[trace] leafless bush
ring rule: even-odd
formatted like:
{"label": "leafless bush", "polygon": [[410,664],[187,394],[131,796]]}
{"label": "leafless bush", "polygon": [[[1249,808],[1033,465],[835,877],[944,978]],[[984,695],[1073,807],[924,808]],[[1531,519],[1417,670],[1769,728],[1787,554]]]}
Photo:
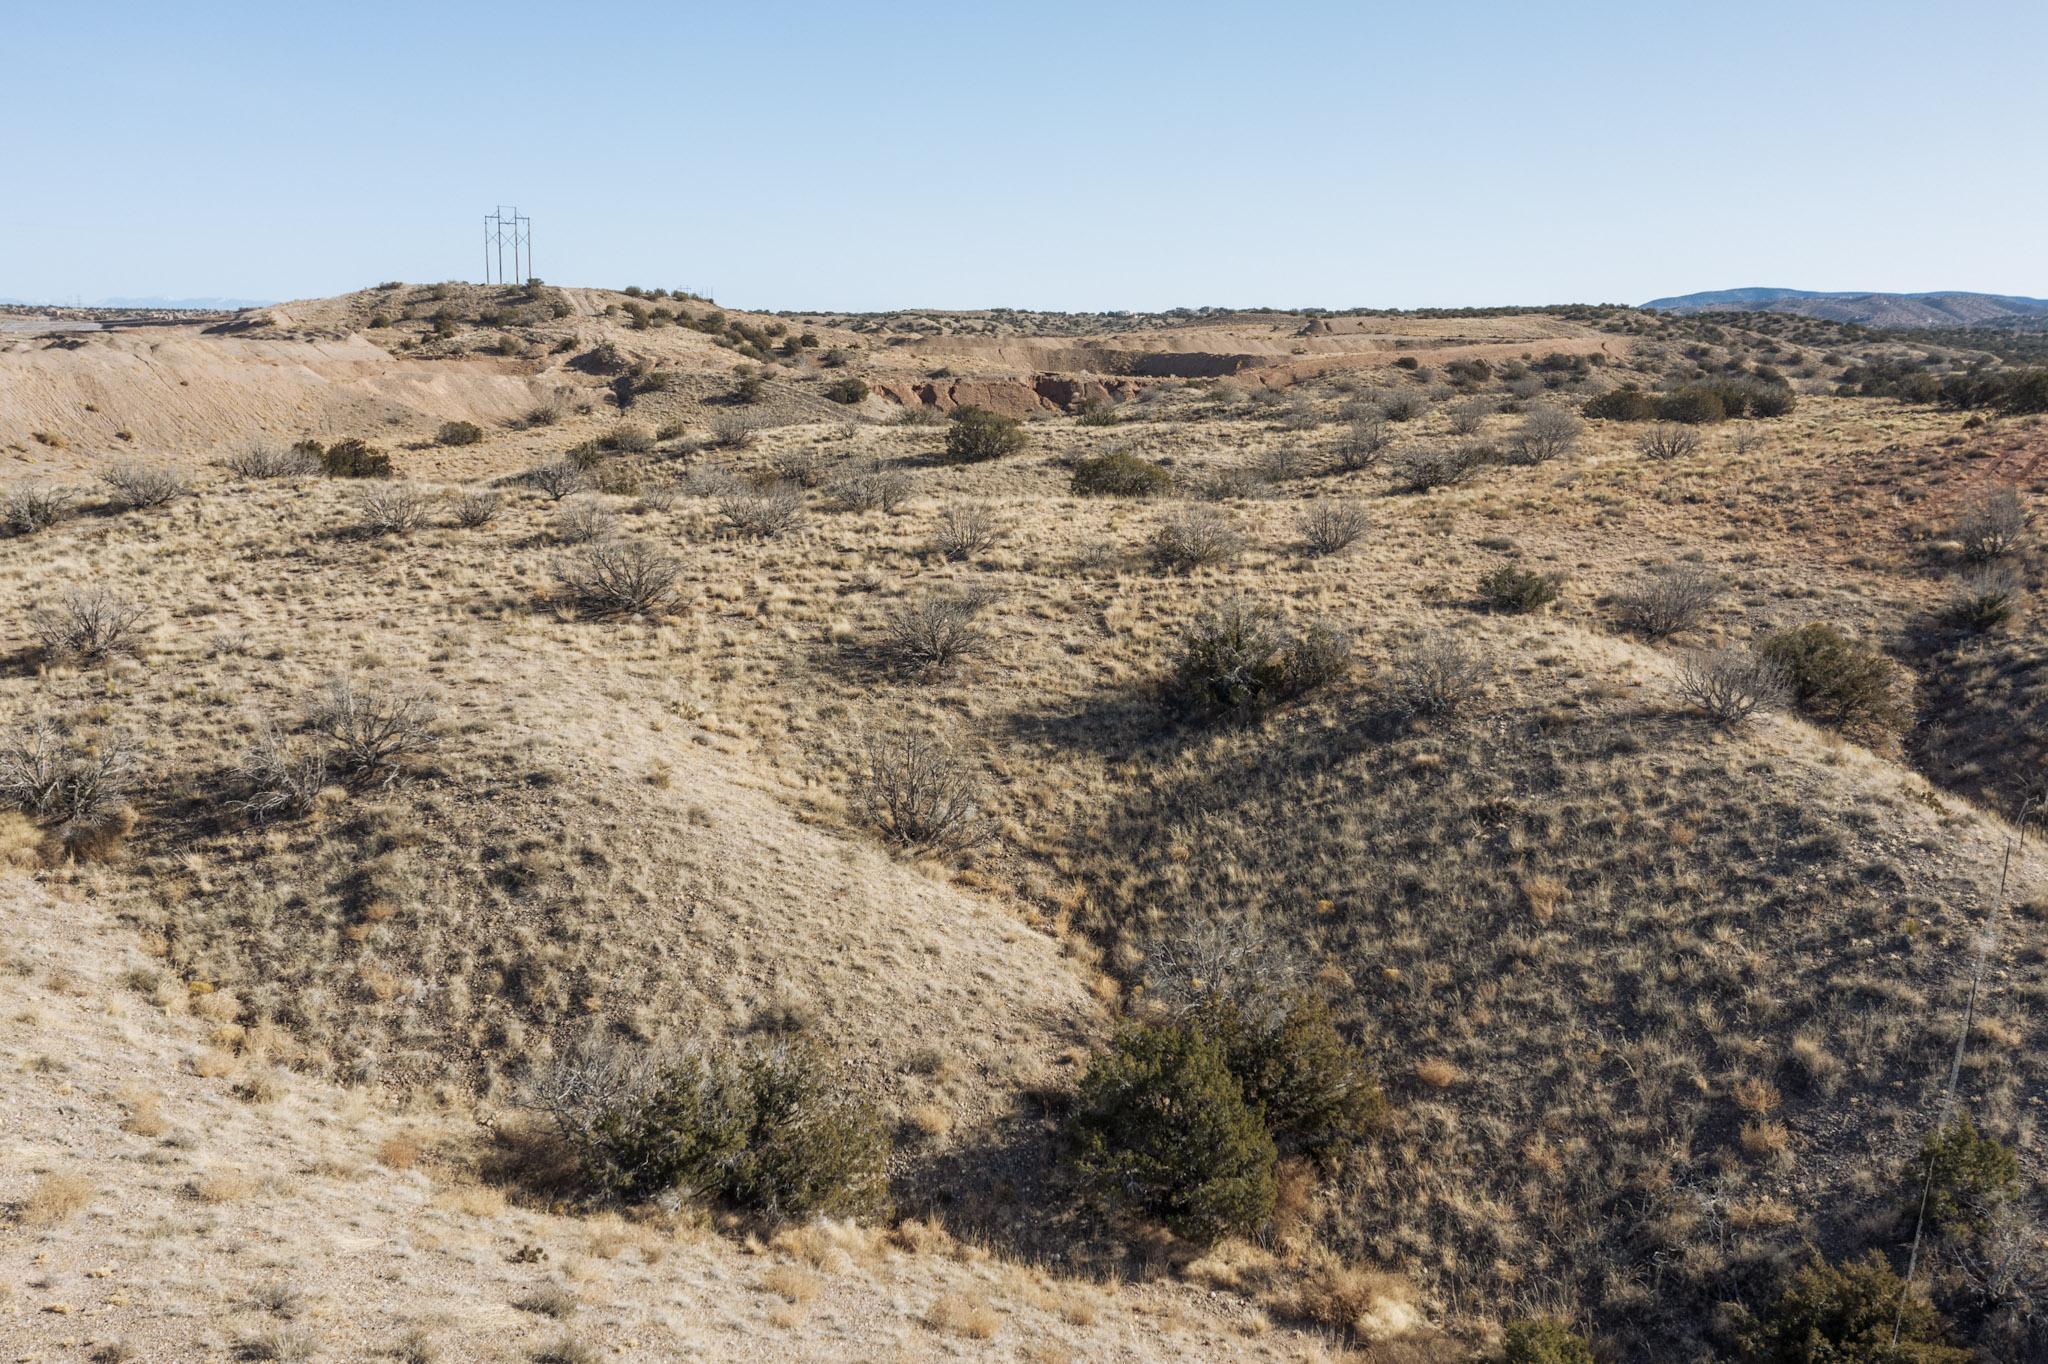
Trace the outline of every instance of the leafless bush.
{"label": "leafless bush", "polygon": [[801,488],[812,489],[824,485],[831,468],[831,462],[822,450],[814,448],[798,448],[777,453],[769,463],[777,478]]}
{"label": "leafless bush", "polygon": [[1260,498],[1272,495],[1275,491],[1260,463],[1249,462],[1224,466],[1211,472],[1195,487],[1196,494],[1205,500],[1215,502]]}
{"label": "leafless bush", "polygon": [[1337,446],[1338,463],[1345,471],[1360,471],[1372,469],[1381,461],[1392,440],[1389,424],[1384,416],[1375,411],[1357,417]]}
{"label": "leafless bush", "polygon": [[283,446],[266,443],[255,443],[221,461],[225,468],[237,477],[247,479],[272,479],[310,477],[320,474],[323,467],[317,454],[301,445]]}
{"label": "leafless bush", "polygon": [[258,822],[305,815],[313,809],[319,792],[327,785],[327,763],[325,755],[298,747],[272,725],[262,731],[237,764],[234,782],[240,794],[227,801],[231,809]]}
{"label": "leafless bush", "polygon": [[495,490],[481,488],[469,488],[459,493],[454,500],[452,510],[456,525],[466,529],[478,529],[495,519],[500,507],[500,497]]}
{"label": "leafless bush", "polygon": [[764,487],[740,486],[721,495],[718,500],[718,514],[725,523],[737,533],[750,538],[769,538],[791,529],[801,519],[803,508],[802,492],[793,485],[777,482]]}
{"label": "leafless bush", "polygon": [[0,800],[68,836],[96,834],[112,826],[125,810],[139,776],[139,750],[132,742],[117,734],[93,734],[41,720],[0,734]]}
{"label": "leafless bush", "polygon": [[961,851],[982,841],[986,834],[980,776],[946,738],[926,730],[912,730],[898,736],[870,735],[866,741],[862,765],[856,777],[856,804],[865,820],[894,842],[915,850],[944,853]]}
{"label": "leafless bush", "polygon": [[131,461],[114,464],[98,476],[110,489],[120,504],[131,509],[146,509],[162,506],[191,492],[189,484],[182,474],[171,468]]}
{"label": "leafless bush", "polygon": [[1486,461],[1488,453],[1483,447],[1470,444],[1425,444],[1404,451],[1396,470],[1396,487],[1402,491],[1416,493],[1457,485],[1470,479]]}
{"label": "leafless bush", "polygon": [[1955,535],[1962,545],[1966,557],[1977,562],[1990,561],[2013,553],[2022,544],[2032,517],[2017,491],[2008,487],[1977,495],[1965,506],[1958,520]]}
{"label": "leafless bush", "polygon": [[433,501],[432,496],[408,481],[394,480],[375,484],[365,493],[362,504],[362,528],[366,534],[381,535],[409,532],[425,524]]}
{"label": "leafless bush", "polygon": [[869,465],[842,474],[829,485],[829,495],[841,506],[854,511],[878,510],[893,513],[907,501],[913,489],[913,481],[907,473],[874,465]]}
{"label": "leafless bush", "polygon": [[759,433],[755,424],[749,418],[736,414],[724,414],[714,422],[710,443],[713,448],[738,450],[750,448],[758,441]]}
{"label": "leafless bush", "polygon": [[321,695],[306,708],[305,727],[330,742],[332,765],[359,783],[394,780],[403,761],[426,751],[437,742],[438,707],[430,694],[420,688],[382,688],[341,674],[331,679]]}
{"label": "leafless bush", "polygon": [[1493,410],[1493,404],[1486,399],[1476,397],[1466,399],[1451,406],[1448,411],[1449,428],[1455,435],[1468,436],[1476,434],[1482,427],[1486,418]]}
{"label": "leafless bush", "polygon": [[1389,700],[1396,711],[1409,716],[1445,717],[1467,708],[1483,694],[1493,673],[1488,664],[1454,637],[1434,634],[1400,652],[1390,661]]}
{"label": "leafless bush", "polygon": [[954,502],[942,508],[933,539],[933,549],[946,560],[965,561],[985,553],[1000,540],[1004,530],[992,509],[985,504],[977,502]]}
{"label": "leafless bush", "polygon": [[54,659],[66,659],[85,664],[99,663],[121,653],[133,653],[147,611],[145,606],[102,587],[68,589],[51,605],[34,611],[29,622],[46,655]]}
{"label": "leafless bush", "polygon": [[1171,515],[1155,530],[1148,544],[1148,557],[1156,571],[1185,575],[1197,568],[1229,562],[1242,549],[1242,538],[1224,515],[1205,508],[1193,508]]}
{"label": "leafless bush", "polygon": [[1692,627],[1716,604],[1724,589],[1720,579],[1705,570],[1691,565],[1675,565],[1662,570],[1619,596],[1616,601],[1617,617],[1624,628],[1651,640],[1663,639]]}
{"label": "leafless bush", "polygon": [[1681,659],[1676,684],[1679,694],[1721,727],[1737,726],[1757,713],[1777,709],[1786,703],[1791,691],[1785,671],[1775,663],[1747,650],[1696,651]]}
{"label": "leafless bush", "polygon": [[566,459],[535,466],[523,475],[523,482],[553,501],[558,502],[571,495],[589,488],[590,480],[587,470],[572,461]]}
{"label": "leafless bush", "polygon": [[74,495],[70,489],[50,484],[29,483],[16,485],[8,491],[4,509],[6,524],[15,535],[27,535],[46,529],[63,518],[70,508]]}
{"label": "leafless bush", "polygon": [[1324,557],[1342,552],[1358,540],[1369,528],[1370,519],[1362,504],[1347,500],[1321,500],[1307,506],[1298,517],[1297,524],[1302,535],[1306,552],[1312,557]]}
{"label": "leafless bush", "polygon": [[604,540],[593,544],[581,554],[557,567],[556,574],[572,599],[589,615],[612,616],[658,613],[672,606],[677,599],[681,565],[675,558],[640,540]]}
{"label": "leafless bush", "polygon": [[990,637],[978,619],[990,599],[981,592],[933,594],[901,605],[890,615],[884,638],[884,649],[900,666],[929,676],[944,672],[960,661],[985,651]]}
{"label": "leafless bush", "polygon": [[1278,445],[1261,452],[1253,461],[1252,468],[1258,480],[1269,485],[1283,483],[1301,477],[1306,471],[1306,461],[1301,449],[1291,445]]}
{"label": "leafless bush", "polygon": [[1584,430],[1584,421],[1576,412],[1564,407],[1546,404],[1532,409],[1526,416],[1514,436],[1510,446],[1511,456],[1516,463],[1525,464],[1543,463],[1569,454],[1576,446]]}
{"label": "leafless bush", "polygon": [[1688,457],[1697,452],[1701,445],[1702,437],[1696,426],[1678,423],[1660,423],[1649,428],[1640,434],[1637,440],[1637,449],[1646,457],[1662,461]]}
{"label": "leafless bush", "polygon": [[583,544],[611,537],[617,530],[618,516],[594,496],[580,495],[561,503],[554,519],[554,529],[557,537],[567,544]]}

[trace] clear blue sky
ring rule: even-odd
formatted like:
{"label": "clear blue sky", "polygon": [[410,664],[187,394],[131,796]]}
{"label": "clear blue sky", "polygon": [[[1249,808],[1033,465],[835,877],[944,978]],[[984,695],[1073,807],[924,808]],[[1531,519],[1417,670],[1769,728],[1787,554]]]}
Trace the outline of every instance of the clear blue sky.
{"label": "clear blue sky", "polygon": [[0,296],[211,295],[284,298],[334,293],[379,281],[477,277],[483,212],[514,201],[534,218],[537,272],[552,282],[704,288],[736,307],[1323,305],[1622,301],[1730,285],[2048,292],[2048,2],[1508,3],[748,4],[192,3],[0,0],[7,133],[0,140]]}

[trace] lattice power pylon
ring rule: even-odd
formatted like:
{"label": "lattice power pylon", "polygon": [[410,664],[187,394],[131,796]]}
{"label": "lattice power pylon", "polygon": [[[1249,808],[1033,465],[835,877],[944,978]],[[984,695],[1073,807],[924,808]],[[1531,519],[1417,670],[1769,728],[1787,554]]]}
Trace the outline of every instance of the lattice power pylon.
{"label": "lattice power pylon", "polygon": [[[485,284],[521,283],[534,276],[531,254],[532,234],[530,218],[520,214],[516,206],[508,208],[501,205],[484,217]],[[508,248],[511,257],[509,274],[506,267]]]}

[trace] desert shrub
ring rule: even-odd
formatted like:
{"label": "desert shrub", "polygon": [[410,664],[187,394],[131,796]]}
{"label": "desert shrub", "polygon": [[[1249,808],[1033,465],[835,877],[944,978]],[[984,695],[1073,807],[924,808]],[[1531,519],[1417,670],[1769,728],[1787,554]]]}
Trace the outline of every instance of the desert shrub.
{"label": "desert shrub", "polygon": [[819,487],[825,482],[831,468],[831,461],[824,451],[815,447],[800,447],[779,452],[770,460],[770,468],[777,479],[800,488],[809,489]]}
{"label": "desert shrub", "polygon": [[550,427],[557,424],[567,416],[567,405],[558,399],[540,403],[529,409],[520,419],[521,424],[530,428]]}
{"label": "desert shrub", "polygon": [[590,477],[587,469],[568,459],[564,459],[536,465],[520,476],[524,483],[552,501],[559,502],[570,495],[584,491],[590,486]]}
{"label": "desert shrub", "polygon": [[553,526],[556,535],[564,544],[584,544],[609,538],[617,532],[618,516],[595,495],[578,495],[561,503],[554,517]]}
{"label": "desert shrub", "polygon": [[1406,422],[1421,416],[1428,408],[1427,400],[1419,393],[1412,390],[1402,389],[1393,391],[1379,400],[1378,407],[1380,414],[1389,422]]}
{"label": "desert shrub", "polygon": [[119,824],[139,779],[139,748],[120,734],[95,734],[83,727],[40,720],[0,733],[0,800],[68,838],[91,837]]}
{"label": "desert shrub", "polygon": [[864,820],[890,840],[912,850],[942,853],[960,852],[981,842],[988,832],[982,810],[982,784],[978,772],[947,739],[928,730],[913,730],[893,737],[877,733],[868,735],[855,781],[855,805]]}
{"label": "desert shrub", "polygon": [[698,1051],[659,1061],[590,1043],[545,1072],[533,1089],[533,1102],[549,1115],[575,1159],[588,1194],[637,1202],[673,1194],[720,1197],[738,1207],[790,1218],[873,1215],[886,1210],[888,1139],[879,1115],[869,1102],[837,1077],[829,1054],[800,1038],[737,1053]]}
{"label": "desert shrub", "polygon": [[1785,705],[1791,690],[1783,668],[1769,659],[1743,649],[1692,653],[1680,661],[1676,683],[1678,694],[1724,728],[1738,725],[1757,714]]}
{"label": "desert shrub", "polygon": [[804,506],[801,491],[793,485],[779,481],[762,486],[743,485],[718,497],[717,513],[727,526],[741,536],[759,539],[771,538],[792,528],[801,520]]}
{"label": "desert shrub", "polygon": [[342,478],[386,478],[392,475],[393,467],[388,454],[358,438],[347,438],[324,449],[320,456],[323,470],[327,476]]}
{"label": "desert shrub", "polygon": [[846,376],[836,380],[824,389],[824,395],[828,400],[845,405],[853,405],[864,401],[869,395],[871,390],[868,384],[860,378],[852,376]]}
{"label": "desert shrub", "polygon": [[902,668],[928,676],[943,673],[961,661],[986,651],[990,636],[978,619],[988,604],[987,595],[977,592],[959,593],[934,593],[900,605],[890,616],[884,631],[883,650]]}
{"label": "desert shrub", "polygon": [[1015,453],[1026,445],[1026,435],[1021,424],[1014,419],[975,406],[963,406],[953,411],[944,452],[946,460],[953,463],[980,462]]}
{"label": "desert shrub", "polygon": [[1155,571],[1185,575],[1198,568],[1227,563],[1242,549],[1242,539],[1230,522],[1217,512],[1203,507],[1178,512],[1170,516],[1155,530],[1148,543],[1148,557]]}
{"label": "desert shrub", "polygon": [[1128,451],[1112,450],[1099,455],[1082,459],[1075,464],[1070,481],[1070,490],[1079,495],[1141,497],[1163,494],[1172,487],[1173,477],[1166,468]]}
{"label": "desert shrub", "polygon": [[710,442],[713,448],[735,450],[752,448],[759,440],[759,429],[753,421],[741,414],[725,414],[714,421]]}
{"label": "desert shrub", "polygon": [[1997,629],[2010,621],[2021,593],[2019,576],[2001,564],[1985,563],[1978,565],[1959,579],[1950,594],[1942,619],[1954,628],[1971,632],[1986,632]]}
{"label": "desert shrub", "polygon": [[1638,451],[1646,457],[1659,460],[1670,460],[1689,457],[1697,452],[1701,445],[1701,435],[1692,427],[1677,423],[1660,423],[1639,434],[1636,441]]}
{"label": "desert shrub", "polygon": [[743,369],[737,372],[733,388],[730,394],[731,401],[743,405],[752,405],[760,402],[765,395],[765,381],[761,374],[750,369]]}
{"label": "desert shrub", "polygon": [[456,420],[444,423],[437,432],[436,443],[443,446],[463,446],[481,443],[485,437],[484,429],[474,422]]}
{"label": "desert shrub", "polygon": [[634,423],[621,423],[596,439],[599,449],[609,452],[630,454],[647,452],[653,448],[655,443],[654,434],[645,427]]}
{"label": "desert shrub", "polygon": [[1975,496],[1962,510],[1953,533],[1961,544],[1965,557],[1976,562],[1985,562],[2011,555],[2023,542],[2032,518],[2016,489],[2003,487]]}
{"label": "desert shrub", "polygon": [[2020,1184],[2020,1171],[2013,1151],[1994,1139],[1982,1135],[1966,1113],[1960,1113],[1924,1138],[1919,1157],[1908,1164],[1900,1177],[1905,1192],[1904,1211],[1909,1220],[1918,1214],[1924,1197],[1927,1224],[1939,1232],[1982,1231],[1997,1208],[2012,1198]]}
{"label": "desert shrub", "polygon": [[1582,409],[1584,415],[1591,419],[1622,421],[1644,421],[1654,419],[1658,414],[1658,404],[1653,396],[1631,385],[1617,388],[1588,401]]}
{"label": "desert shrub", "polygon": [[319,792],[327,785],[327,765],[325,755],[300,748],[273,726],[265,728],[237,762],[234,774],[235,795],[227,802],[231,810],[260,823],[279,818],[304,816],[314,808]]}
{"label": "desert shrub", "polygon": [[917,403],[905,406],[897,415],[894,424],[906,427],[915,427],[938,426],[945,424],[946,414],[937,407]]}
{"label": "desert shrub", "polygon": [[1483,695],[1491,677],[1491,669],[1481,658],[1452,636],[1432,634],[1400,651],[1391,660],[1386,695],[1392,709],[1405,716],[1431,718],[1448,717],[1468,708]]}
{"label": "desert shrub", "polygon": [[1727,394],[1713,387],[1702,385],[1687,385],[1659,397],[1656,402],[1656,416],[1662,421],[1689,424],[1707,424],[1724,420],[1729,416]]}
{"label": "desert shrub", "polygon": [[1457,436],[1470,436],[1476,434],[1482,427],[1486,417],[1492,413],[1494,405],[1485,398],[1469,398],[1452,405],[1448,410],[1449,429]]}
{"label": "desert shrub", "polygon": [[367,535],[381,535],[405,533],[415,529],[426,522],[433,498],[411,482],[394,481],[371,489],[364,495],[361,506],[361,529]]}
{"label": "desert shrub", "polygon": [[1479,599],[1492,610],[1511,613],[1524,613],[1537,610],[1560,599],[1563,581],[1562,575],[1523,569],[1507,563],[1482,576],[1478,586]]}
{"label": "desert shrub", "polygon": [[1349,667],[1351,640],[1345,632],[1318,621],[1296,636],[1288,632],[1276,610],[1239,599],[1201,616],[1184,634],[1168,690],[1178,710],[1198,718],[1253,715],[1271,705],[1339,678]]}
{"label": "desert shrub", "polygon": [[933,550],[949,561],[964,561],[978,556],[994,546],[1002,536],[1003,529],[993,510],[985,504],[976,502],[955,502],[942,507],[933,540]]}
{"label": "desert shrub", "polygon": [[1761,644],[1761,655],[1782,668],[1801,708],[1814,718],[1842,729],[1888,728],[1897,722],[1900,710],[1892,695],[1896,667],[1889,659],[1825,623],[1816,622],[1771,633]]}
{"label": "desert shrub", "polygon": [[1337,445],[1336,453],[1340,467],[1347,471],[1370,470],[1378,464],[1391,443],[1392,435],[1386,418],[1376,410],[1361,415],[1355,419]]}
{"label": "desert shrub", "polygon": [[104,662],[118,655],[135,652],[147,610],[143,605],[103,587],[71,588],[59,594],[52,604],[34,610],[29,623],[45,655],[52,660],[66,660],[88,665]]}
{"label": "desert shrub", "polygon": [[844,472],[828,485],[828,495],[839,505],[854,511],[880,510],[893,513],[907,501],[914,488],[912,477],[902,471],[871,464]]}
{"label": "desert shrub", "polygon": [[1200,1243],[1256,1230],[1272,1213],[1276,1195],[1274,1142],[1231,1074],[1223,1047],[1203,1029],[1186,1022],[1129,1027],[1090,1065],[1066,1128],[1071,1160],[1083,1181],[1096,1194],[1162,1221],[1177,1234]]}
{"label": "desert shrub", "polygon": [[1395,472],[1397,489],[1404,492],[1419,493],[1460,484],[1471,478],[1486,461],[1487,452],[1483,447],[1472,445],[1425,444],[1406,450],[1398,462]]}
{"label": "desert shrub", "polygon": [[306,709],[304,727],[329,742],[329,764],[359,784],[390,783],[406,761],[430,750],[438,741],[438,707],[430,694],[420,688],[389,688],[361,682],[347,675],[335,675]]}
{"label": "desert shrub", "polygon": [[1082,402],[1076,410],[1076,425],[1091,427],[1108,427],[1120,424],[1120,419],[1113,404],[1102,399],[1090,398]]}
{"label": "desert shrub", "polygon": [[248,479],[269,479],[313,476],[324,471],[320,455],[304,441],[287,447],[258,442],[227,457],[222,461],[225,468],[237,477]]}
{"label": "desert shrub", "polygon": [[1297,526],[1302,536],[1305,552],[1311,557],[1324,557],[1340,553],[1356,542],[1370,528],[1370,517],[1362,505],[1352,500],[1318,500],[1304,509],[1297,518]]}
{"label": "desert shrub", "polygon": [[[1743,1333],[1744,1358],[1754,1364],[1967,1364],[1968,1352],[1943,1345],[1943,1322],[1932,1304],[1894,1273],[1875,1249],[1862,1258],[1833,1266],[1817,1259],[1798,1271],[1764,1316]],[[1895,1322],[1898,1328],[1897,1344],[1892,1343]]]}
{"label": "desert shrub", "polygon": [[1561,406],[1546,404],[1534,408],[1526,415],[1508,447],[1514,462],[1528,464],[1547,462],[1570,453],[1576,446],[1584,430],[1583,419],[1575,412]]}
{"label": "desert shrub", "polygon": [[1567,1323],[1551,1318],[1530,1318],[1509,1323],[1504,1334],[1500,1364],[1595,1364],[1595,1357],[1587,1341],[1572,1331]]}
{"label": "desert shrub", "polygon": [[17,535],[33,534],[48,528],[63,518],[70,508],[74,495],[70,489],[54,485],[37,483],[23,483],[9,488],[2,513],[9,531]]}
{"label": "desert shrub", "polygon": [[129,461],[113,464],[98,476],[107,485],[120,505],[132,509],[148,509],[162,506],[191,492],[190,486],[182,474],[168,467]]}
{"label": "desert shrub", "polygon": [[499,495],[493,490],[485,488],[468,488],[457,494],[452,503],[452,512],[456,525],[468,529],[476,529],[488,524],[496,517],[500,504]]}
{"label": "desert shrub", "polygon": [[1759,418],[1773,418],[1787,415],[1795,409],[1797,402],[1796,394],[1787,383],[1761,383],[1751,387],[1748,396],[1749,415]]}
{"label": "desert shrub", "polygon": [[602,539],[557,566],[556,575],[571,600],[586,614],[599,617],[660,613],[676,604],[681,565],[674,557],[643,541]]}
{"label": "desert shrub", "polygon": [[1385,1123],[1389,1107],[1362,1054],[1339,1035],[1323,998],[1303,990],[1239,1000],[1212,994],[1189,1011],[1188,1022],[1217,1041],[1242,1096],[1281,1151],[1323,1154],[1359,1141]]}
{"label": "desert shrub", "polygon": [[1652,640],[1660,640],[1693,627],[1716,604],[1725,589],[1721,580],[1697,566],[1679,564],[1661,570],[1619,595],[1616,600],[1617,617],[1623,628]]}

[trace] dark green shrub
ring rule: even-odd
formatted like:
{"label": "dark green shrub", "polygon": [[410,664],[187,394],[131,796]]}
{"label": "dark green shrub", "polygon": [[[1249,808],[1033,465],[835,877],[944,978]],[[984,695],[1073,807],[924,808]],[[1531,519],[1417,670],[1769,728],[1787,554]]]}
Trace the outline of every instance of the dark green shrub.
{"label": "dark green shrub", "polygon": [[1844,730],[1893,727],[1900,719],[1899,708],[1891,693],[1896,666],[1882,655],[1824,623],[1816,622],[1775,632],[1764,639],[1759,650],[1763,657],[1782,669],[1801,708],[1820,721]]}
{"label": "dark green shrub", "polygon": [[1750,388],[1748,406],[1750,415],[1759,418],[1774,418],[1786,415],[1793,411],[1797,402],[1796,394],[1790,386],[1782,383],[1763,383]]}
{"label": "dark green shrub", "polygon": [[441,425],[436,438],[437,443],[444,446],[459,446],[479,443],[484,439],[485,433],[479,425],[466,421],[451,421]]}
{"label": "dark green shrub", "polygon": [[742,369],[736,376],[733,388],[730,395],[732,401],[742,405],[751,405],[760,402],[765,394],[765,382],[761,375],[751,370]]}
{"label": "dark green shrub", "polygon": [[1702,385],[1687,385],[1657,399],[1656,415],[1659,420],[1692,424],[1718,423],[1729,416],[1725,393],[1713,387]]}
{"label": "dark green shrub", "polygon": [[2021,589],[2017,575],[1997,564],[1987,564],[1979,566],[1961,579],[1953,591],[1943,617],[1947,624],[1964,631],[1980,633],[1998,629],[2011,620]]}
{"label": "dark green shrub", "polygon": [[357,438],[347,438],[321,451],[322,467],[329,477],[365,478],[386,478],[392,476],[393,468],[388,454]]}
{"label": "dark green shrub", "polygon": [[1198,620],[1185,634],[1169,691],[1183,713],[1202,719],[1256,714],[1267,707],[1338,678],[1349,668],[1351,640],[1345,633],[1319,621],[1298,635],[1289,635],[1273,609],[1241,600],[1229,602]]}
{"label": "dark green shrub", "polygon": [[1622,421],[1648,421],[1658,416],[1658,404],[1652,396],[1633,386],[1624,386],[1598,396],[1587,402],[1582,410],[1587,418]]}
{"label": "dark green shrub", "polygon": [[1188,1022],[1215,1039],[1247,1105],[1258,1115],[1279,1149],[1320,1154],[1359,1140],[1385,1122],[1388,1104],[1361,1056],[1335,1029],[1326,1002],[1313,994],[1298,993],[1244,1005],[1222,998],[1206,999],[1189,1014]]}
{"label": "dark green shrub", "polygon": [[870,387],[864,380],[853,376],[846,376],[835,381],[824,390],[824,396],[834,402],[847,405],[857,404],[865,400],[870,394]]}
{"label": "dark green shrub", "polygon": [[1166,492],[1173,484],[1172,474],[1162,466],[1127,451],[1112,451],[1096,456],[1082,459],[1074,467],[1070,485],[1073,492],[1080,495],[1144,497]]}
{"label": "dark green shrub", "polygon": [[743,1066],[751,1119],[744,1148],[727,1175],[723,1192],[737,1205],[790,1217],[872,1215],[885,1209],[888,1200],[886,1170],[890,1144],[881,1116],[865,1099],[834,1082],[826,1053],[800,1040],[755,1053]]}
{"label": "dark green shrub", "polygon": [[1177,1234],[1200,1243],[1255,1230],[1271,1215],[1275,1200],[1276,1147],[1256,1114],[1248,1107],[1218,1043],[1197,1026],[1170,1024],[1129,1028],[1089,1067],[1067,1130],[1073,1164],[1086,1185],[1098,1195],[1159,1219]]}
{"label": "dark green shrub", "polygon": [[[1874,1249],[1862,1258],[1834,1266],[1817,1260],[1800,1270],[1763,1319],[1743,1334],[1744,1358],[1754,1364],[1966,1364],[1970,1353],[1942,1344],[1944,1325],[1933,1305],[1917,1292],[1912,1292]],[[1892,1340],[1895,1316],[1900,1326],[1897,1345]]]}
{"label": "dark green shrub", "polygon": [[1594,1357],[1588,1341],[1570,1330],[1567,1324],[1552,1318],[1532,1318],[1510,1323],[1505,1332],[1500,1364],[1594,1364]]}
{"label": "dark green shrub", "polygon": [[1522,569],[1511,564],[1501,566],[1481,578],[1478,589],[1481,600],[1492,610],[1511,613],[1524,613],[1533,611],[1557,601],[1561,595],[1562,576]]}
{"label": "dark green shrub", "polygon": [[1112,404],[1102,399],[1090,398],[1081,403],[1077,409],[1077,425],[1092,427],[1106,427],[1120,424],[1120,420]]}
{"label": "dark green shrub", "polygon": [[946,458],[953,463],[981,462],[1014,453],[1024,447],[1027,439],[1022,425],[1016,420],[979,407],[963,406],[953,411],[945,449]]}
{"label": "dark green shrub", "polygon": [[1925,1138],[1918,1158],[1907,1167],[1902,1180],[1908,1191],[1906,1214],[1916,1216],[1925,1186],[1927,1224],[1939,1231],[1982,1230],[1993,1210],[2010,1198],[2019,1185],[2019,1168],[2013,1152],[1998,1141],[1980,1134],[1967,1114],[1961,1114]]}

